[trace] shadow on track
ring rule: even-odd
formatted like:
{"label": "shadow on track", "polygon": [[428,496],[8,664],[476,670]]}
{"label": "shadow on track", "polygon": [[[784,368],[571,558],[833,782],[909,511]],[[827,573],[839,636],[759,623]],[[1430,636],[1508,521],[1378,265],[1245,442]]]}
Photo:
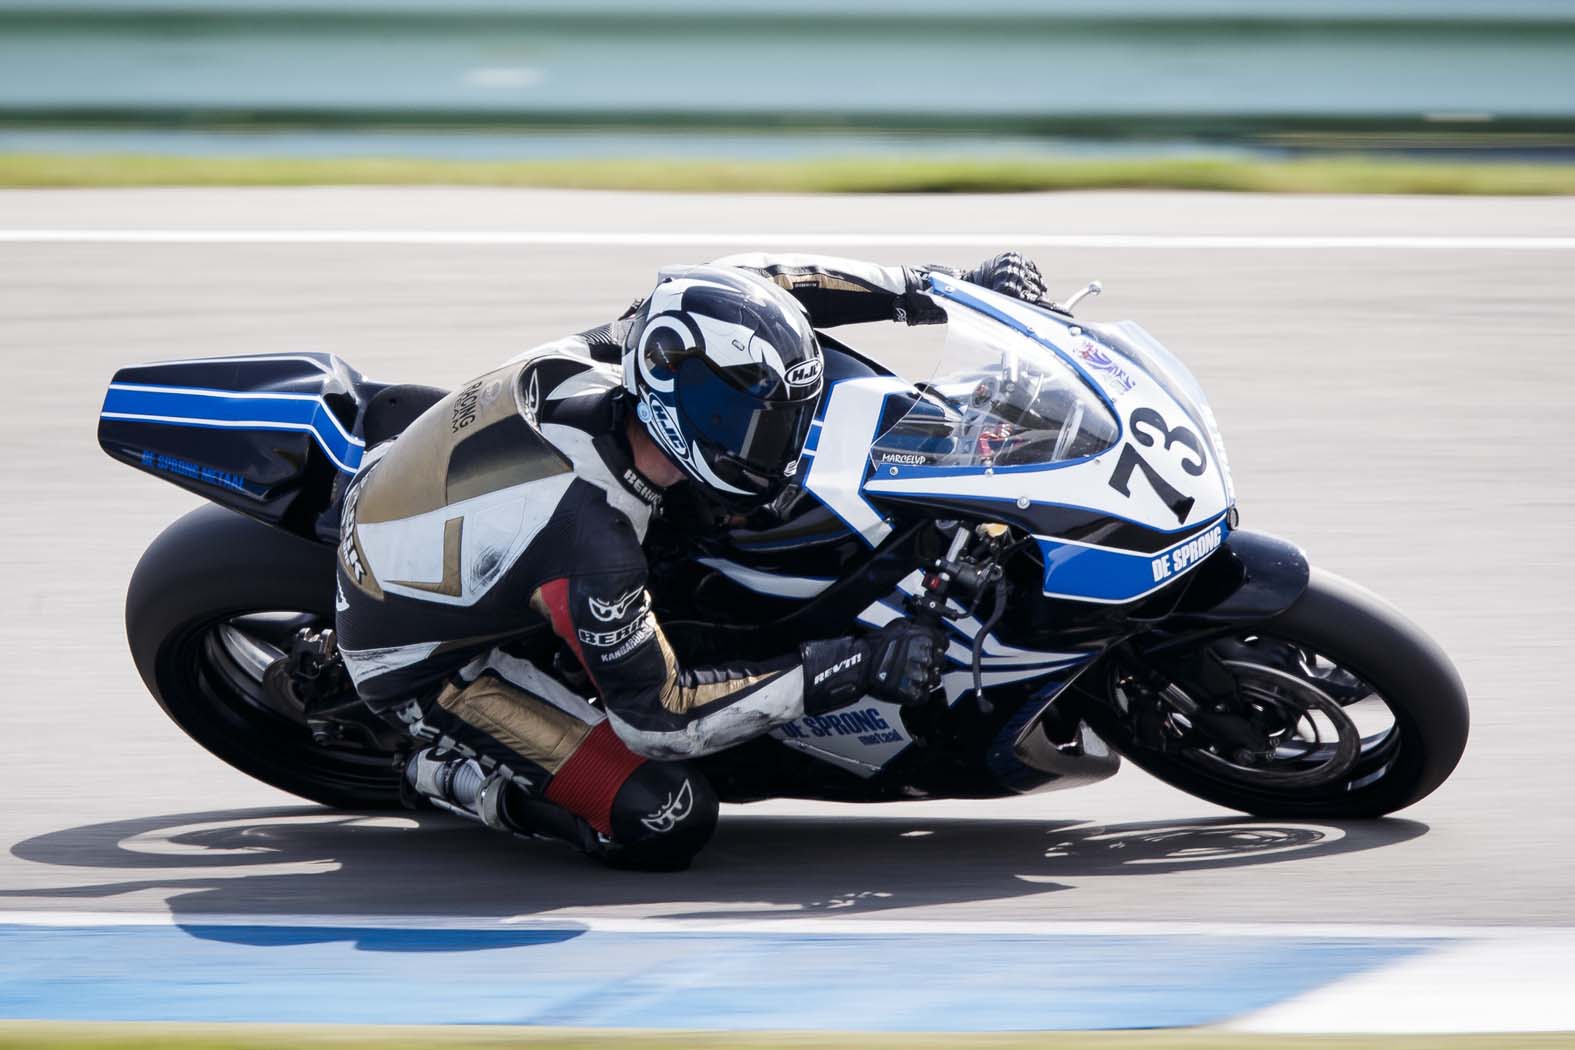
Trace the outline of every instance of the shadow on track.
{"label": "shadow on track", "polygon": [[[655,875],[604,870],[556,843],[525,843],[441,814],[360,815],[303,807],[187,813],[82,826],[36,836],[12,847],[13,856],[38,864],[114,870],[117,881],[0,891],[0,897],[91,902],[150,893],[186,924],[216,915],[297,914],[347,916],[433,915],[455,917],[523,916],[584,907],[641,906],[640,913],[673,918],[721,918],[854,913],[1075,891],[1065,880],[1109,876],[1143,876],[1290,861],[1376,848],[1422,836],[1428,825],[1400,819],[1346,823],[1209,819],[1100,825],[1077,821],[728,816],[691,872]],[[1047,910],[1045,918],[1077,918],[1075,893],[1067,893],[1068,908]]]}

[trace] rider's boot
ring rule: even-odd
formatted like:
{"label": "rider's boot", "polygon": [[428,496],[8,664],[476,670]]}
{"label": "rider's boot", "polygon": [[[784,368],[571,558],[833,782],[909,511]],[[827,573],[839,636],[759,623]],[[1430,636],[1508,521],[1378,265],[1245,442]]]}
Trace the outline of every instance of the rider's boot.
{"label": "rider's boot", "polygon": [[502,771],[487,772],[478,761],[453,750],[431,746],[410,756],[401,788],[408,805],[418,798],[458,815],[522,837],[562,840],[610,867],[654,871],[684,870],[710,835],[717,818],[717,799],[704,777],[680,764],[646,763],[622,781],[612,806],[611,834],[602,833],[583,818],[552,802],[533,796]]}

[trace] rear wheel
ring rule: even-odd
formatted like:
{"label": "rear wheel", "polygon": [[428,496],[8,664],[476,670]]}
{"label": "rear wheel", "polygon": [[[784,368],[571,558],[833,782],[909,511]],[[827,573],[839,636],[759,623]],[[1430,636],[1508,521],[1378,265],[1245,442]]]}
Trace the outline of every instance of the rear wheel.
{"label": "rear wheel", "polygon": [[[288,673],[290,656],[333,625],[334,555],[332,548],[295,537],[222,508],[206,506],[179,519],[155,540],[139,563],[129,589],[126,609],[128,638],[138,670],[161,707],[195,741],[228,764],[279,789],[332,807],[362,809],[397,805],[399,781],[392,741],[361,710],[347,681],[334,684],[312,699],[318,733],[308,724],[306,705]],[[321,715],[342,707],[343,721]]]}
{"label": "rear wheel", "polygon": [[1304,593],[1286,612],[1187,654],[1111,660],[1101,700],[1090,704],[1086,716],[1099,734],[1136,764],[1170,784],[1213,803],[1264,817],[1376,817],[1411,805],[1437,788],[1456,767],[1468,737],[1469,715],[1464,687],[1445,653],[1397,611],[1361,587],[1316,569]]}

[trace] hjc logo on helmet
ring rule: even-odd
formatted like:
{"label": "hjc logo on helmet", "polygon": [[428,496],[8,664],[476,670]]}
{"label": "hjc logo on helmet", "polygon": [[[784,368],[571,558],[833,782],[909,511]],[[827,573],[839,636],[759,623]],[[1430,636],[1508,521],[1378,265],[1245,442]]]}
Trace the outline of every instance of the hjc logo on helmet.
{"label": "hjc logo on helmet", "polygon": [[786,371],[785,376],[786,383],[791,387],[805,387],[814,385],[820,378],[822,373],[822,361],[818,358],[811,358],[794,365]]}
{"label": "hjc logo on helmet", "polygon": [[642,421],[654,424],[653,430],[664,446],[674,455],[686,461],[690,456],[683,433],[671,411],[662,401],[653,394],[648,394],[645,400],[640,402],[637,412]]}

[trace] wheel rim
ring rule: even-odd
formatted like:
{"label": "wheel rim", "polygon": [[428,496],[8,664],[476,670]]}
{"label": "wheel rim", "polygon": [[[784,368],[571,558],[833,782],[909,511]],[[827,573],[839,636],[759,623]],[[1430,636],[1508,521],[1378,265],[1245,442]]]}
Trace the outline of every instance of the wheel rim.
{"label": "wheel rim", "polygon": [[1360,754],[1360,732],[1335,699],[1306,680],[1288,672],[1260,664],[1240,660],[1221,662],[1237,674],[1238,687],[1251,703],[1280,714],[1287,728],[1275,744],[1272,752],[1263,763],[1243,762],[1207,749],[1193,749],[1188,757],[1213,768],[1220,776],[1252,783],[1271,783],[1281,788],[1311,787],[1331,782],[1349,770]]}
{"label": "wheel rim", "polygon": [[[1382,778],[1393,765],[1401,747],[1404,725],[1400,714],[1377,689],[1352,670],[1298,642],[1258,635],[1223,642],[1231,657],[1218,662],[1237,679],[1236,709],[1261,726],[1273,727],[1266,735],[1270,748],[1250,755],[1224,745],[1178,746],[1172,757],[1196,774],[1232,787],[1280,797],[1311,797],[1352,792]],[[1202,690],[1173,682],[1163,692],[1174,707],[1209,703]],[[1167,721],[1176,731],[1177,743],[1203,736],[1197,724],[1173,709]],[[1118,673],[1111,690],[1119,705],[1128,710],[1134,698],[1125,695]]]}
{"label": "wheel rim", "polygon": [[188,698],[170,713],[201,742],[220,757],[250,772],[255,768],[278,770],[284,781],[304,781],[345,797],[385,797],[398,790],[391,751],[344,744],[325,746],[314,741],[303,704],[289,691],[269,687],[270,673],[286,655],[297,631],[329,625],[322,616],[304,611],[248,610],[196,623],[163,650],[160,663],[165,696]]}

